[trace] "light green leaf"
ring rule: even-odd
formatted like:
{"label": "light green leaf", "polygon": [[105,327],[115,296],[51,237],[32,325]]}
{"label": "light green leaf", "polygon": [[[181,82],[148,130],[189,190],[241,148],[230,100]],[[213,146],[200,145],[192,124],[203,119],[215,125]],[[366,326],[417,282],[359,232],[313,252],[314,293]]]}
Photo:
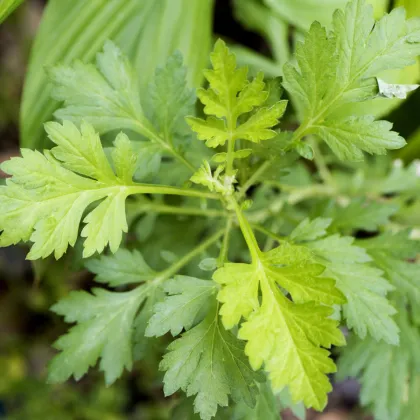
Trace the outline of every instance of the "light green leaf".
{"label": "light green leaf", "polygon": [[[80,131],[69,121],[62,125],[55,123],[46,123],[46,129],[51,139],[57,146],[50,151],[40,152],[22,149],[22,157],[9,160],[2,164],[2,169],[12,176],[5,186],[0,187],[0,228],[3,232],[0,237],[0,246],[6,246],[30,240],[34,243],[27,258],[32,259],[44,258],[53,253],[57,259],[65,253],[69,245],[74,247],[82,217],[89,206],[89,211],[83,220],[85,224],[80,236],[85,237],[83,257],[89,257],[97,251],[101,252],[109,244],[112,252],[117,251],[122,239],[122,233],[127,231],[127,224],[125,212],[125,201],[128,195],[133,194],[135,186],[131,181],[127,184],[114,173],[101,147],[99,137],[88,123],[83,123]],[[118,159],[114,164],[119,174],[126,178],[128,173],[133,173],[134,165],[130,156],[124,156],[124,171],[122,168],[121,143],[117,142],[117,147],[111,154]],[[89,205],[103,199],[97,207],[92,210]]]}
{"label": "light green leaf", "polygon": [[420,241],[410,239],[406,230],[393,235],[388,232],[368,240],[359,241],[360,245],[365,247],[377,266],[384,271],[386,277],[395,288],[395,292],[411,303],[413,307],[417,307],[420,303],[420,264],[409,262],[406,259],[415,258],[420,251]]}
{"label": "light green leaf", "polygon": [[55,116],[61,120],[71,120],[79,126],[82,120],[88,121],[98,132],[103,133],[116,129],[131,129],[139,132],[148,138],[153,135],[154,130],[151,124],[144,115],[140,101],[136,75],[128,60],[114,43],[106,41],[103,52],[97,55],[97,68],[90,64],[85,64],[79,61],[71,67],[60,65],[49,70],[50,78],[53,83],[52,97],[59,101],[64,101],[64,107],[55,112]]}
{"label": "light green leaf", "polygon": [[144,141],[138,142],[132,142],[132,146],[135,151],[137,155],[137,165],[134,177],[136,180],[145,182],[149,181],[155,177],[159,171],[161,167],[162,149],[160,145],[155,143]]}
{"label": "light green leaf", "polygon": [[49,137],[57,146],[51,150],[52,155],[58,160],[63,162],[62,166],[69,170],[106,183],[116,178],[103,150],[99,136],[95,131],[92,126],[86,123],[82,124],[80,130],[72,123],[64,120],[63,124],[52,122],[45,124],[45,129]]}
{"label": "light green leaf", "polygon": [[267,140],[275,137],[277,133],[270,128],[278,124],[279,120],[283,115],[287,106],[287,101],[281,101],[269,108],[260,108],[244,123],[237,127],[234,138],[239,139],[245,139],[256,143],[262,140]]}
{"label": "light green leaf", "polygon": [[[262,72],[258,74],[251,82],[247,80],[247,67],[236,68],[236,59],[222,40],[217,40],[211,58],[213,69],[206,70],[204,74],[209,83],[209,89],[201,89],[196,93],[204,106],[204,113],[210,116],[205,120],[188,116],[187,121],[192,130],[196,132],[199,140],[205,140],[208,147],[216,147],[224,144],[229,140],[233,142],[237,139],[243,139],[255,142],[272,138],[276,135],[272,128],[277,125],[287,106],[287,101],[280,101],[268,107],[262,107],[268,98],[269,93],[265,88]],[[238,125],[239,116],[241,125]]]}
{"label": "light green leaf", "polygon": [[327,307],[308,303],[299,305],[291,303],[274,285],[263,282],[262,287],[263,299],[260,309],[252,313],[246,322],[242,324],[239,333],[240,338],[248,341],[245,350],[250,359],[251,366],[255,369],[259,369],[264,362],[274,388],[281,389],[288,384],[294,401],[303,400],[306,406],[322,410],[327,401],[326,394],[332,389],[326,374],[336,371],[334,363],[329,357],[329,352],[321,347],[329,347],[333,344],[340,345],[344,344],[344,339],[336,326],[336,322],[328,318],[332,311]]}
{"label": "light green leaf", "polygon": [[416,191],[420,185],[420,178],[418,174],[418,166],[416,161],[412,162],[411,164],[404,167],[402,160],[395,160],[390,173],[386,177],[381,179],[378,188],[381,193],[386,194],[390,194],[395,193]]}
{"label": "light green leaf", "polygon": [[[216,43],[213,51],[210,55],[213,69],[206,70],[204,74],[210,85],[210,95],[217,100],[224,109],[216,114],[211,112],[211,108],[204,111],[219,117],[229,117],[234,113],[233,109],[238,102],[237,95],[248,85],[247,76],[247,67],[236,69],[236,58],[229,50],[225,43],[219,39]],[[255,84],[258,86],[257,95],[262,91],[261,84],[264,83],[260,80]],[[203,95],[203,91],[201,91],[200,96]]]}
{"label": "light green leaf", "polygon": [[198,315],[206,306],[211,298],[217,292],[217,287],[213,282],[192,277],[182,276],[177,276],[173,279],[169,280],[164,283],[164,290],[169,296],[162,302],[157,304],[154,308],[154,313],[149,322],[146,331],[146,336],[161,336],[170,331],[173,336],[178,335],[183,329],[188,330],[192,327],[197,320]]}
{"label": "light green leaf", "polygon": [[343,312],[349,328],[353,328],[362,339],[366,337],[367,332],[378,341],[383,340],[391,344],[398,344],[398,329],[392,317],[396,311],[386,297],[387,292],[394,288],[382,277],[382,271],[363,263],[371,261],[370,257],[364,249],[353,245],[354,238],[348,237],[342,237],[338,235],[334,235],[306,244],[313,252],[318,261],[327,267],[324,275],[335,279],[337,288],[345,295],[347,301],[343,306]]}
{"label": "light green leaf", "polygon": [[198,140],[205,140],[208,147],[212,147],[214,148],[225,144],[229,137],[227,132],[225,123],[223,120],[213,117],[209,117],[205,120],[200,118],[191,117],[187,117],[186,120],[192,130],[196,132]]}
{"label": "light green leaf", "polygon": [[260,106],[265,103],[268,97],[268,91],[263,90],[265,89],[264,74],[261,72],[259,72],[256,77],[241,90],[239,94],[235,105],[233,108],[233,115],[238,116],[252,111],[255,107]]}
{"label": "light green leaf", "polygon": [[291,93],[299,113],[301,120],[312,118],[316,115],[321,104],[328,93],[336,73],[335,39],[329,36],[325,28],[323,28],[319,22],[314,22],[311,27],[305,38],[304,43],[297,43],[295,55],[299,71],[291,63],[287,63],[284,67],[284,80],[283,84],[287,91]]}
{"label": "light green leaf", "polygon": [[388,256],[398,259],[414,259],[420,251],[420,241],[416,240],[410,239],[410,230],[402,230],[394,234],[392,231],[387,231],[373,238],[365,240],[358,241],[358,245],[363,246],[367,251],[370,254],[376,251],[388,254]]}
{"label": "light green leaf", "polygon": [[204,271],[214,271],[217,267],[217,259],[215,258],[206,258],[202,260],[201,260],[199,264],[199,268]]}
{"label": "light green leaf", "polygon": [[313,132],[326,142],[335,154],[342,160],[352,160],[356,161],[363,160],[363,155],[362,151],[372,154],[377,154],[381,155],[386,154],[386,149],[398,149],[402,147],[406,144],[405,140],[395,132],[391,131],[392,125],[390,122],[382,120],[376,122],[372,116],[366,116],[362,117],[351,117],[340,120],[331,119],[326,121],[321,125],[314,127]]}
{"label": "light green leaf", "polygon": [[299,154],[301,156],[306,159],[311,160],[313,160],[314,156],[314,151],[312,147],[307,143],[298,143],[296,146],[296,150]]}
{"label": "light green leaf", "polygon": [[395,288],[382,277],[382,271],[372,267],[362,264],[352,264],[333,262],[327,269],[325,274],[336,280],[336,287],[340,289],[346,297],[347,302],[343,307],[343,313],[347,321],[348,327],[354,330],[359,337],[364,339],[368,333],[377,341],[383,340],[387,343],[395,345],[399,345],[399,330],[392,318],[396,311],[386,298],[386,294]]}
{"label": "light green leaf", "polygon": [[216,298],[223,304],[219,312],[222,317],[224,326],[229,329],[240,323],[241,317],[246,317],[259,307],[258,294],[259,280],[255,272],[255,268],[248,264],[231,263],[227,263],[213,274],[213,280],[218,283],[224,286]]}
{"label": "light green leaf", "polygon": [[352,116],[350,107],[345,117],[340,116],[340,108],[351,102],[371,99],[373,94],[370,79],[378,76],[383,70],[404,68],[414,63],[415,57],[420,54],[420,21],[412,19],[406,21],[403,9],[396,9],[384,16],[375,24],[372,7],[364,0],[351,0],[343,11],[339,10],[334,13],[332,33],[328,35],[319,23],[314,23],[304,41],[296,50],[297,65],[287,63],[284,69],[285,85],[298,109],[302,124],[301,134],[300,138],[308,134],[316,134],[325,141],[339,158],[345,160],[363,160],[363,152],[374,154],[385,154],[387,149],[401,148],[406,142],[396,133],[391,131],[392,125],[385,121],[375,121],[370,115]]}
{"label": "light green leaf", "polygon": [[335,234],[315,241],[307,244],[306,245],[325,261],[330,261],[328,260],[352,263],[365,263],[371,261],[371,259],[364,248],[354,245],[354,238],[350,237],[342,236]]}
{"label": "light green leaf", "polygon": [[242,400],[251,407],[255,405],[258,390],[256,380],[260,381],[264,378],[252,371],[247,362],[243,351],[245,345],[232,334],[225,330],[218,318],[216,305],[201,323],[185,333],[181,337],[170,344],[168,348],[169,352],[164,356],[159,369],[166,371],[164,378],[164,393],[169,396],[181,388],[189,396],[196,395],[194,402],[195,412],[199,413],[202,420],[208,420],[215,416],[219,405],[223,407],[228,406],[229,396],[237,402]]}
{"label": "light green leaf", "polygon": [[[253,150],[251,149],[240,149],[242,150],[238,150],[233,153],[235,159],[243,159],[248,157],[252,154]],[[226,162],[227,157],[227,153],[224,152],[220,153],[214,154],[211,160],[215,162],[222,163]]]}
{"label": "light green leaf", "polygon": [[49,367],[49,375],[48,380],[53,383],[66,381],[72,374],[77,381],[101,358],[100,368],[105,374],[105,380],[107,384],[113,383],[122,373],[124,368],[130,370],[132,366],[132,326],[135,314],[147,295],[149,287],[145,285],[132,291],[121,293],[109,292],[102,289],[93,289],[93,295],[83,291],[71,293],[52,307],[53,312],[65,316],[66,322],[78,322],[67,334],[59,338],[53,346],[62,352],[54,357]]}
{"label": "light green leaf", "polygon": [[153,109],[153,120],[165,139],[169,140],[173,135],[182,134],[187,128],[184,117],[194,113],[194,106],[196,99],[194,92],[187,87],[187,70],[183,65],[183,60],[182,55],[178,50],[174,54],[169,57],[164,67],[156,69],[155,77],[149,88],[149,93],[151,102]]}
{"label": "light green leaf", "polygon": [[341,230],[347,231],[357,229],[362,229],[366,231],[373,232],[377,230],[380,226],[384,226],[390,222],[389,218],[398,211],[399,206],[391,203],[371,202],[360,199],[356,199],[351,201],[349,205],[345,207],[336,207],[332,215],[333,220],[332,227]]}
{"label": "light green leaf", "polygon": [[290,238],[294,241],[300,242],[301,241],[310,241],[326,235],[326,230],[330,225],[333,219],[325,218],[318,218],[311,221],[307,218],[302,221],[293,231],[290,235]]}
{"label": "light green leaf", "polygon": [[[228,329],[239,323],[242,316],[246,319],[239,329],[239,337],[247,341],[246,352],[254,369],[258,369],[264,364],[275,389],[281,389],[288,384],[295,402],[303,400],[306,406],[321,410],[326,402],[326,394],[331,389],[326,374],[335,371],[334,363],[328,358],[329,352],[319,347],[329,347],[333,344],[340,345],[344,344],[344,339],[335,321],[329,318],[333,309],[326,306],[344,302],[344,297],[335,287],[334,280],[319,276],[324,270],[323,266],[311,263],[312,255],[306,248],[285,243],[285,244],[267,253],[263,253],[251,264],[226,264],[214,273],[213,279],[222,286],[217,298],[223,304],[220,312],[224,324]],[[279,286],[290,293],[293,302],[284,296]],[[262,295],[260,304],[259,289]]]}
{"label": "light green leaf", "polygon": [[114,255],[103,255],[95,259],[90,259],[85,262],[85,265],[88,270],[96,274],[95,281],[101,283],[105,283],[112,287],[152,280],[157,273],[149,267],[145,261],[141,253],[137,250],[130,251],[121,247]]}
{"label": "light green leaf", "polygon": [[135,152],[132,144],[128,137],[123,133],[118,134],[114,143],[114,148],[112,151],[112,159],[117,176],[124,182],[128,184],[132,182],[134,174],[136,170],[138,157],[137,153]]}

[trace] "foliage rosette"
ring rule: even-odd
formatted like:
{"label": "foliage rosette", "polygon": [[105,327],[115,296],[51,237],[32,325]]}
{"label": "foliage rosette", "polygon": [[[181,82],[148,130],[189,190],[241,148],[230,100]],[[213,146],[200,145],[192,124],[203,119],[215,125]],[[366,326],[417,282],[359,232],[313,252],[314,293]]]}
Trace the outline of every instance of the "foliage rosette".
{"label": "foliage rosette", "polygon": [[[10,176],[0,188],[0,246],[31,242],[28,259],[60,258],[66,253],[75,253],[101,286],[88,291],[73,291],[51,308],[73,326],[53,344],[58,352],[49,365],[50,383],[82,378],[97,363],[108,385],[113,383],[137,361],[157,352],[158,345],[170,342],[160,361],[165,396],[183,391],[199,418],[277,419],[280,407],[324,409],[332,387],[329,376],[337,370],[330,352],[339,346],[341,375],[359,376],[363,385],[362,403],[371,406],[380,419],[396,419],[412,411],[418,376],[418,361],[414,350],[418,333],[420,296],[418,254],[420,247],[410,224],[418,204],[419,179],[416,164],[406,167],[382,156],[406,143],[389,122],[364,112],[352,113],[351,105],[380,98],[401,99],[418,86],[384,82],[379,76],[386,69],[402,69],[412,64],[420,52],[420,20],[406,19],[404,9],[395,9],[375,22],[372,8],[365,0],[354,0],[335,12],[329,30],[316,21],[297,45],[294,58],[283,65],[283,78],[266,79],[261,71],[250,77],[224,41],[218,39],[210,56],[211,68],[204,70],[205,88],[191,89],[181,53],[175,51],[155,73],[147,89],[138,87],[138,77],[130,62],[114,43],[108,40],[92,65],[80,61],[48,67],[52,96],[62,104],[44,128],[54,147],[43,151],[22,149],[22,155],[4,162],[0,168]],[[375,390],[371,366],[381,366],[387,375],[384,385]],[[402,383],[410,383],[410,403],[405,402]],[[379,398],[377,392],[385,388],[393,405]],[[344,337],[343,328],[349,330],[349,345]],[[398,386],[392,386],[392,377],[398,377]],[[173,413],[183,411],[183,401]],[[397,365],[386,363],[390,357]]]}

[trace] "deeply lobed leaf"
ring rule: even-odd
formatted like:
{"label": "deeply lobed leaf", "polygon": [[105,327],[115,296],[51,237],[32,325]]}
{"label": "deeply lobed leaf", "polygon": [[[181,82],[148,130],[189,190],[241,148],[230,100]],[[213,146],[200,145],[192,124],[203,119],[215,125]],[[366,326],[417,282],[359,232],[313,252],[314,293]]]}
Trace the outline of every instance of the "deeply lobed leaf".
{"label": "deeply lobed leaf", "polygon": [[333,30],[329,35],[317,21],[312,25],[303,42],[296,47],[296,65],[288,63],[284,66],[285,87],[291,95],[296,106],[303,126],[302,135],[315,134],[326,142],[336,155],[343,160],[363,160],[363,151],[372,154],[384,154],[387,149],[399,149],[406,143],[397,133],[391,131],[392,125],[385,121],[376,121],[369,115],[359,117],[351,116],[342,117],[339,112],[340,107],[351,102],[372,99],[378,92],[376,77],[383,70],[403,68],[413,63],[416,56],[420,54],[420,21],[416,19],[405,20],[405,13],[403,9],[396,9],[375,23],[372,8],[365,0],[352,0],[343,11],[337,9],[333,18]]}
{"label": "deeply lobed leaf", "polygon": [[53,306],[52,310],[58,314],[65,316],[66,322],[78,322],[67,334],[60,337],[53,346],[62,352],[51,361],[49,368],[49,382],[63,382],[73,375],[77,381],[86,373],[90,366],[96,365],[97,359],[101,357],[100,368],[105,374],[105,380],[107,384],[113,383],[122,373],[125,368],[130,370],[132,366],[132,329],[134,317],[140,305],[146,298],[150,287],[145,285],[132,291],[121,293],[109,292],[102,289],[93,289],[93,295],[83,291],[70,293],[70,295]]}
{"label": "deeply lobed leaf", "polygon": [[145,116],[140,102],[137,78],[128,60],[113,42],[106,41],[103,52],[97,55],[97,66],[76,61],[72,67],[66,66],[57,66],[50,69],[49,74],[54,86],[52,93],[53,98],[64,102],[64,107],[56,111],[54,115],[59,119],[72,121],[79,126],[82,121],[88,121],[98,132],[103,133],[116,129],[124,129],[140,130],[146,137],[154,129]]}
{"label": "deeply lobed leaf", "polygon": [[251,407],[255,405],[258,390],[256,380],[262,381],[263,377],[252,370],[248,365],[244,352],[244,344],[230,332],[225,330],[219,319],[215,305],[203,321],[169,345],[168,350],[161,363],[160,369],[166,371],[164,378],[164,389],[165,395],[171,395],[179,389],[184,390],[188,396],[196,395],[194,402],[195,412],[199,413],[202,420],[208,420],[216,415],[218,406],[227,406],[229,395],[237,402],[242,400]]}
{"label": "deeply lobed leaf", "polygon": [[[53,253],[58,259],[66,252],[68,245],[73,246],[78,236],[78,229],[84,213],[89,206],[99,200],[103,200],[97,207],[89,212],[83,220],[85,224],[80,235],[86,238],[84,245],[84,256],[88,257],[96,252],[101,252],[108,244],[114,253],[121,243],[123,232],[128,232],[125,211],[125,201],[130,192],[127,187],[133,184],[129,176],[133,173],[135,165],[128,138],[121,133],[117,138],[113,152],[115,173],[111,167],[102,148],[98,135],[88,123],[83,123],[80,132],[72,122],[46,124],[46,129],[51,139],[57,146],[43,154],[39,152],[23,149],[21,158],[14,158],[2,164],[2,169],[13,177],[7,180],[7,185],[0,187],[1,203],[0,229],[3,231],[0,237],[0,244],[4,246],[30,240],[34,243],[28,256],[31,259],[44,258]],[[121,148],[130,153],[121,156]]]}
{"label": "deeply lobed leaf", "polygon": [[[326,374],[335,371],[334,363],[328,358],[329,352],[319,347],[344,344],[344,339],[335,321],[329,318],[333,310],[327,306],[345,302],[344,296],[336,289],[334,280],[320,277],[325,267],[311,263],[311,253],[303,247],[285,244],[261,256],[251,264],[227,264],[214,273],[213,279],[223,286],[218,295],[218,300],[223,303],[220,313],[227,329],[239,323],[242,317],[247,320],[239,328],[239,337],[248,341],[245,350],[254,369],[258,369],[264,364],[274,387],[280,389],[289,384],[294,401],[303,400],[306,406],[320,409],[326,404],[326,394],[331,389]],[[279,287],[291,293],[293,302],[284,296]],[[261,304],[258,295],[259,289],[262,295]]]}
{"label": "deeply lobed leaf", "polygon": [[[236,59],[222,40],[218,40],[211,56],[213,69],[204,71],[205,76],[211,86],[207,89],[199,89],[197,94],[204,106],[204,113],[210,115],[205,119],[188,117],[187,121],[193,131],[197,133],[198,139],[205,140],[208,147],[215,147],[223,145],[229,140],[245,139],[256,143],[273,138],[277,133],[271,128],[277,125],[287,106],[287,101],[281,101],[271,106],[262,107],[268,98],[269,93],[265,88],[262,72],[258,74],[250,83],[247,78],[247,67],[236,68]],[[238,120],[241,116],[245,121],[238,125]]]}

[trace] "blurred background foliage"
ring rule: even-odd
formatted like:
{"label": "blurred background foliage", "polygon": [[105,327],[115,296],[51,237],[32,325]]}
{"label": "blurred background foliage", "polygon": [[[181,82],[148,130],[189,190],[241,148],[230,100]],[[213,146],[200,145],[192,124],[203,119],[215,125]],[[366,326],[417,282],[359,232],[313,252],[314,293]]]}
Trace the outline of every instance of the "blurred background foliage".
{"label": "blurred background foliage", "polygon": [[[55,63],[69,63],[76,59],[90,63],[109,37],[123,48],[135,65],[140,89],[144,89],[156,67],[164,62],[167,56],[177,49],[181,51],[189,71],[189,83],[197,88],[202,82],[202,69],[207,66],[208,53],[215,38],[220,36],[230,43],[240,62],[249,66],[251,71],[263,70],[270,77],[281,76],[283,64],[292,56],[295,45],[314,19],[328,26],[334,9],[344,6],[345,0],[50,0],[0,0],[0,162],[18,153],[19,145],[32,148],[49,147],[41,124],[50,119],[58,104],[49,97],[49,88],[45,70]],[[158,343],[136,368],[110,388],[105,388],[101,375],[93,373],[78,383],[72,382],[58,386],[45,384],[46,366],[52,355],[51,343],[67,329],[59,318],[49,312],[49,307],[72,289],[90,288],[93,279],[81,269],[77,247],[59,262],[48,259],[31,264],[25,260],[26,250],[21,247],[0,249],[0,418],[40,420],[194,419],[194,415],[175,399],[163,399],[157,364],[162,350]],[[420,89],[404,101],[377,100],[373,103],[361,105],[379,116],[386,116],[409,142],[409,146],[394,155],[408,162],[420,157]],[[325,414],[307,413],[307,418],[328,420],[369,418],[358,408],[358,385],[354,380],[335,385]],[[404,6],[409,16],[420,16],[420,0],[371,0],[378,18],[393,7]],[[417,83],[420,79],[419,63],[402,71],[384,73],[381,78],[394,83]],[[179,252],[197,239],[194,235],[186,235],[185,222],[180,221],[162,240],[170,241],[174,237],[183,237]],[[156,255],[156,247],[165,248],[165,244],[151,244],[149,254],[154,260],[155,266],[171,257],[170,253]],[[284,419],[296,419],[290,410],[282,413]],[[143,225],[157,222],[146,217]],[[294,412],[301,417],[305,414]]]}

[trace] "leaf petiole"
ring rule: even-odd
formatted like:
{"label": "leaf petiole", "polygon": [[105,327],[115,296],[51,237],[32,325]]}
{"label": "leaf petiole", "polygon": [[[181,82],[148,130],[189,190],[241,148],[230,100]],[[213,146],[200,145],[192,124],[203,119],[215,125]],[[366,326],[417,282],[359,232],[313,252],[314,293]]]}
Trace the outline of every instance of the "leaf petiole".
{"label": "leaf petiole", "polygon": [[140,214],[148,212],[152,212],[164,214],[173,214],[191,216],[200,216],[212,218],[215,217],[227,217],[227,213],[225,211],[216,209],[203,209],[196,207],[185,207],[173,206],[162,204],[156,204],[152,202],[150,203],[142,204],[134,203],[133,206],[133,210],[136,214]]}
{"label": "leaf petiole", "polygon": [[259,231],[262,233],[278,242],[281,242],[286,240],[286,237],[285,237],[278,235],[270,230],[258,224],[252,223],[251,222],[250,226],[257,231]]}
{"label": "leaf petiole", "polygon": [[171,141],[168,143],[155,132],[142,125],[136,120],[133,128],[134,128],[136,132],[142,135],[147,137],[150,141],[154,142],[160,145],[162,149],[169,153],[183,164],[193,172],[195,172],[196,169],[192,163],[190,162],[178,152],[174,148]]}
{"label": "leaf petiole", "polygon": [[200,244],[169,267],[160,273],[156,279],[152,282],[160,282],[170,278],[193,259],[199,255],[221,238],[225,232],[225,228],[219,230]]}

